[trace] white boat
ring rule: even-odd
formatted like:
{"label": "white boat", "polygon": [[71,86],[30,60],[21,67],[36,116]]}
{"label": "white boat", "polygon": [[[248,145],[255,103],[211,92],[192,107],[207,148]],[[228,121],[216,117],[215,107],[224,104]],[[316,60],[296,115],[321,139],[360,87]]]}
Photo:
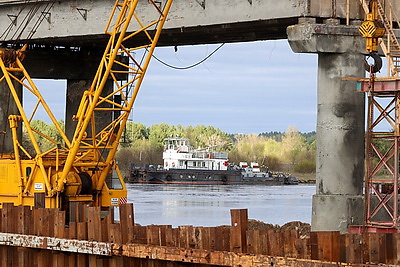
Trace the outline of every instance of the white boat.
{"label": "white boat", "polygon": [[198,184],[253,184],[284,185],[284,177],[274,176],[269,172],[261,171],[258,163],[252,162],[249,167],[246,162],[241,162],[240,166],[236,166],[230,163],[228,159],[228,153],[212,151],[212,147],[201,149],[194,149],[190,144],[189,139],[173,137],[165,139],[163,158],[164,161],[163,166],[148,166],[144,168],[131,168],[131,175],[128,182],[151,183],[175,183]]}
{"label": "white boat", "polygon": [[212,148],[198,149],[194,149],[190,144],[189,139],[173,137],[165,139],[165,143],[163,155],[164,164],[162,168],[155,168],[147,167],[144,171],[138,170],[131,172],[131,182],[158,183],[175,183],[198,184],[234,184],[242,182],[242,178],[241,171],[229,163],[228,158],[228,154],[224,152],[217,152],[210,149]]}
{"label": "white boat", "polygon": [[272,177],[272,173],[268,171],[267,172],[261,171],[259,164],[256,162],[251,162],[249,166],[247,163],[248,162],[240,162],[240,168],[242,169],[242,173],[243,177],[248,178],[257,178]]}

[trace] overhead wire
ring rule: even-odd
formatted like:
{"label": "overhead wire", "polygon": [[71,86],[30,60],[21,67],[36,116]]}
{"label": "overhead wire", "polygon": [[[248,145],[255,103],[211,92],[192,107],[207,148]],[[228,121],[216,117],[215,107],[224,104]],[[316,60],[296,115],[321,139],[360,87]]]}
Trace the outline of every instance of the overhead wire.
{"label": "overhead wire", "polygon": [[154,54],[152,55],[154,59],[155,59],[162,64],[170,68],[180,70],[185,70],[196,67],[197,66],[201,64],[207,60],[221,48],[226,44],[224,43],[223,43],[219,46],[212,52],[204,58],[196,63],[193,64],[188,66],[182,67],[180,67],[174,66],[163,61],[154,55]]}
{"label": "overhead wire", "polygon": [[44,8],[39,17],[36,21],[32,29],[27,37],[28,40],[30,40],[36,32],[36,31],[46,17],[46,14],[48,14],[48,11],[51,10],[54,5],[56,1],[54,0],[55,1],[48,2],[46,6]]}

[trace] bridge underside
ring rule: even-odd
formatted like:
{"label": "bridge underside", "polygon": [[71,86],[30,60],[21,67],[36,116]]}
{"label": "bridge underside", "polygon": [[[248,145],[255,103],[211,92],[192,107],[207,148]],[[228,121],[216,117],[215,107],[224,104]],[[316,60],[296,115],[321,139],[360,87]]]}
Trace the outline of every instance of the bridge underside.
{"label": "bridge underside", "polygon": [[[169,46],[192,45],[220,43],[245,42],[264,40],[287,39],[286,28],[299,22],[297,17],[288,18],[230,23],[214,25],[165,29],[161,35],[158,46]],[[53,47],[78,47],[82,50],[87,50],[98,49],[103,50],[108,40],[108,35],[102,34],[96,34],[98,35],[82,36],[58,37],[48,38],[32,39],[28,42],[36,45],[32,49],[34,50],[38,48],[53,50]],[[140,35],[135,39],[134,45],[144,43],[146,36]],[[19,43],[22,45],[26,42],[20,39]]]}

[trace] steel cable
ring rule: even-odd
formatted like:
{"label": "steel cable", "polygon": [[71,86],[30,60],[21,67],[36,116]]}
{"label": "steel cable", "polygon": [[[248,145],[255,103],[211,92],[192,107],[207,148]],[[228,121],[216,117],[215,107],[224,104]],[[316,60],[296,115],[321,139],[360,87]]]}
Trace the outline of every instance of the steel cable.
{"label": "steel cable", "polygon": [[173,69],[182,70],[184,70],[192,68],[197,66],[203,63],[204,62],[208,59],[221,48],[226,44],[224,43],[223,43],[219,46],[212,52],[203,59],[198,62],[188,66],[184,67],[179,67],[171,65],[163,61],[158,58],[153,54],[152,56],[159,62],[164,65]]}

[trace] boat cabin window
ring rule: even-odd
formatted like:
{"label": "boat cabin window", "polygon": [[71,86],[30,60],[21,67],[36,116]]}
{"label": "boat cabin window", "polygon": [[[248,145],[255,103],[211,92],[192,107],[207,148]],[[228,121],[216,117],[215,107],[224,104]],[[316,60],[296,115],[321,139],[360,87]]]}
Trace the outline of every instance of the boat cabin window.
{"label": "boat cabin window", "polygon": [[193,166],[196,167],[196,162],[193,162]]}

